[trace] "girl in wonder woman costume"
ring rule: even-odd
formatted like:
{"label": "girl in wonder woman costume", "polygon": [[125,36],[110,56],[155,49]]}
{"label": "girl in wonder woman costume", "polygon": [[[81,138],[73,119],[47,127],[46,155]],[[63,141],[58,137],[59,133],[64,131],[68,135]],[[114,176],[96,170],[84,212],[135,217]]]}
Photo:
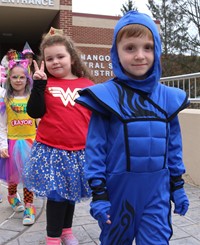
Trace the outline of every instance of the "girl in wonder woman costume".
{"label": "girl in wonder woman costume", "polygon": [[8,201],[15,212],[20,212],[24,211],[23,225],[30,225],[34,223],[35,219],[35,208],[33,204],[33,193],[31,192],[24,186],[23,190],[25,207],[19,199],[17,195],[17,187],[21,180],[23,165],[29,154],[36,132],[35,120],[28,115],[26,111],[32,80],[28,72],[28,60],[10,60],[8,67],[9,69],[6,84],[6,92],[1,94],[0,133],[0,165],[1,179],[5,180],[8,184]]}
{"label": "girl in wonder woman costume", "polygon": [[47,231],[46,244],[49,245],[65,245],[79,245],[78,241],[72,232],[72,227],[75,202],[80,201],[84,197],[90,197],[91,192],[84,175],[85,155],[85,146],[87,131],[91,113],[90,111],[74,102],[78,95],[79,89],[93,85],[93,83],[90,79],[90,75],[81,59],[79,54],[72,41],[59,30],[52,28],[48,34],[44,36],[40,46],[41,58],[43,61],[39,67],[35,61],[35,72],[33,76],[34,82],[29,101],[28,100],[27,111],[31,117],[37,118],[41,118],[37,131],[36,140],[33,145],[29,159],[25,165],[24,174],[26,186],[38,196],[42,196],[47,197],[47,206],[46,210],[47,222]]}

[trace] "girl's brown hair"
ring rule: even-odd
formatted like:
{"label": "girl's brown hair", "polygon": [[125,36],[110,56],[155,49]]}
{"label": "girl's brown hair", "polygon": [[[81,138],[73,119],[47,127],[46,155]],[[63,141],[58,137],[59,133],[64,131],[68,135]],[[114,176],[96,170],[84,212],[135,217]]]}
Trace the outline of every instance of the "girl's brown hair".
{"label": "girl's brown hair", "polygon": [[125,26],[118,32],[116,40],[116,44],[117,44],[121,41],[122,37],[128,37],[126,38],[133,37],[142,37],[146,36],[150,39],[153,40],[153,36],[150,30],[146,27],[142,25],[138,24],[130,24]]}
{"label": "girl's brown hair", "polygon": [[[72,62],[71,66],[72,74],[78,77],[86,77],[92,80],[92,76],[91,76],[90,72],[87,67],[81,59],[80,55],[81,53],[80,52],[75,46],[72,40],[68,37],[64,35],[58,34],[53,34],[55,35],[46,34],[48,35],[43,35],[42,41],[40,45],[40,54],[39,61],[45,60],[44,57],[44,49],[47,47],[52,46],[57,44],[61,45],[60,44],[65,46],[71,57]],[[48,77],[50,75],[45,67],[45,71]]]}

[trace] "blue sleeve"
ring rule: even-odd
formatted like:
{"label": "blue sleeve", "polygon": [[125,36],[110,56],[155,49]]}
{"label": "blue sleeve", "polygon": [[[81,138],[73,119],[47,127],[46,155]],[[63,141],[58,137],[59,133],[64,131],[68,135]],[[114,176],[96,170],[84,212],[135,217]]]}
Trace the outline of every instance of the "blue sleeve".
{"label": "blue sleeve", "polygon": [[182,139],[180,126],[178,116],[177,116],[172,120],[170,122],[170,131],[168,149],[168,164],[171,176],[179,176],[185,173],[185,169],[182,156]]}
{"label": "blue sleeve", "polygon": [[86,160],[85,171],[86,177],[88,180],[93,179],[105,179],[106,177],[106,166],[105,161],[106,163],[107,149],[107,138],[109,126],[109,118],[96,113],[92,113],[92,114],[89,126],[86,144]]}

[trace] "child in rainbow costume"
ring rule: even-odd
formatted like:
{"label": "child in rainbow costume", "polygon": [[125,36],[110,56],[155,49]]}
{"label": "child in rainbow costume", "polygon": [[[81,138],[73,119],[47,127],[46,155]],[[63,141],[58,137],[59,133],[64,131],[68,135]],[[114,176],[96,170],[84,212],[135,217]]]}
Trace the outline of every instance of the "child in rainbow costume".
{"label": "child in rainbow costume", "polygon": [[[5,90],[1,87],[4,83],[6,79],[6,71],[4,66],[0,65],[0,109],[3,104],[1,99],[3,95],[5,92]],[[3,200],[2,195],[0,192],[0,204]],[[0,177],[1,175],[3,173],[0,173]],[[1,112],[1,108],[0,110]],[[1,180],[1,176],[0,178]]]}
{"label": "child in rainbow costume", "polygon": [[26,109],[29,97],[32,80],[28,72],[28,60],[17,60],[10,60],[8,66],[8,72],[5,87],[0,94],[0,178],[8,183],[8,201],[15,212],[20,212],[24,211],[23,225],[30,225],[34,223],[35,219],[35,208],[33,204],[33,193],[31,192],[24,186],[23,190],[25,207],[19,199],[17,195],[17,185],[22,182],[22,173],[23,165],[27,158],[31,149],[33,141],[35,138],[36,131],[35,120],[28,116]]}

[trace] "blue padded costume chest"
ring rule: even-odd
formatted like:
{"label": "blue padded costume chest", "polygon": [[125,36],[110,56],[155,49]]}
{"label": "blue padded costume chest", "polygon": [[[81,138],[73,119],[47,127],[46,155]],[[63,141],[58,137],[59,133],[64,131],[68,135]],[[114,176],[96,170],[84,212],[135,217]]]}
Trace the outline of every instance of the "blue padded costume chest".
{"label": "blue padded costume chest", "polygon": [[[186,107],[187,103],[187,98],[186,93],[178,89],[173,89],[165,86],[159,83],[155,92],[149,95],[140,91],[131,88],[119,82],[110,81],[103,84],[96,85],[81,91],[81,96],[78,101],[92,110],[98,113],[105,115],[109,121],[110,128],[109,129],[107,148],[108,155],[106,161],[107,169],[108,173],[118,173],[126,171],[136,172],[151,172],[158,171],[166,167],[168,137],[170,128],[169,125],[169,121],[175,117],[179,111]],[[120,151],[125,153],[123,154],[115,154]],[[162,97],[158,96],[162,93]]]}

